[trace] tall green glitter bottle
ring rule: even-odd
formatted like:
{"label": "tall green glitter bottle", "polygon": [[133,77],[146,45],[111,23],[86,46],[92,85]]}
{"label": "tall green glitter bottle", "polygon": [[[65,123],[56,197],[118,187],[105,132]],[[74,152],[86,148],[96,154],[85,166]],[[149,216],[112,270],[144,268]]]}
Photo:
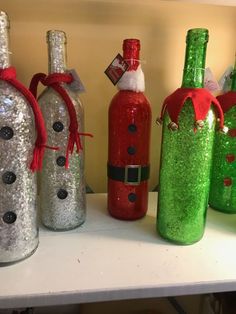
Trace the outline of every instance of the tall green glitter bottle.
{"label": "tall green glitter bottle", "polygon": [[231,91],[217,97],[224,113],[225,125],[228,129],[227,135],[221,133],[217,133],[215,138],[213,158],[213,164],[210,193],[209,202],[210,206],[215,209],[227,213],[236,213],[236,62],[232,76],[232,80]]}
{"label": "tall green glitter bottle", "polygon": [[216,116],[213,109],[213,105],[219,107],[216,100],[208,91],[203,88],[204,80],[206,50],[208,39],[208,30],[204,29],[190,29],[187,34],[186,43],[187,43],[182,87],[178,89],[165,100],[162,112],[163,118],[163,127],[161,160],[159,184],[159,194],[157,222],[157,227],[160,235],[167,240],[180,244],[191,244],[197,241],[203,236],[207,209],[210,184],[210,176],[212,160],[212,155]]}

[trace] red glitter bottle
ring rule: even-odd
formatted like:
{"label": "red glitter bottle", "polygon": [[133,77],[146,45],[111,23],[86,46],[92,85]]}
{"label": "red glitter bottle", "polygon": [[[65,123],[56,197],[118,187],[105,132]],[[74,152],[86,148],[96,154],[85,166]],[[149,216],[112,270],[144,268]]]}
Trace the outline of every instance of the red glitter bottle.
{"label": "red glitter bottle", "polygon": [[116,218],[126,220],[134,220],[142,217],[147,213],[148,197],[148,181],[150,168],[149,161],[150,132],[151,124],[151,108],[149,103],[144,94],[144,76],[139,61],[140,41],[136,39],[126,39],[123,43],[123,56],[129,67],[120,80],[117,85],[119,90],[112,100],[109,109],[109,128],[108,151],[108,209],[110,214]]}

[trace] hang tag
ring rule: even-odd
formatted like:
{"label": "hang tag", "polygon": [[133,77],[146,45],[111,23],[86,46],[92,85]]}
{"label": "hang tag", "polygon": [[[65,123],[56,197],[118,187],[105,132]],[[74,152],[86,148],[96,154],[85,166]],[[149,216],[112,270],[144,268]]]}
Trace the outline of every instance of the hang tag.
{"label": "hang tag", "polygon": [[224,92],[224,93],[228,92],[231,88],[232,79],[233,67],[234,66],[229,66],[225,71],[221,77],[219,81],[220,90]]}
{"label": "hang tag", "polygon": [[106,74],[113,84],[114,85],[116,85],[123,75],[127,70],[129,66],[129,65],[120,54],[117,54],[117,55],[113,60],[111,63],[104,72]]}
{"label": "hang tag", "polygon": [[82,82],[75,69],[71,69],[66,72],[70,74],[71,74],[73,78],[73,81],[69,84],[68,85],[71,90],[75,92],[81,93],[85,92],[85,88]]}
{"label": "hang tag", "polygon": [[218,83],[213,74],[213,73],[209,67],[205,69],[204,82],[204,87],[211,92],[214,92],[220,90],[219,84]]}

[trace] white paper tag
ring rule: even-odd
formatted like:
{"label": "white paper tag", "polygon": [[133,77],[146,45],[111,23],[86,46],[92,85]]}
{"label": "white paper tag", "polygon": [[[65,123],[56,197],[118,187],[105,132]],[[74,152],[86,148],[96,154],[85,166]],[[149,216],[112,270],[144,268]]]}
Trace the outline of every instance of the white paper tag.
{"label": "white paper tag", "polygon": [[85,88],[75,69],[71,69],[66,72],[70,74],[71,74],[73,78],[73,81],[69,84],[68,85],[71,90],[75,92],[81,93],[85,92]]}
{"label": "white paper tag", "polygon": [[228,92],[231,88],[232,78],[233,66],[229,66],[225,71],[221,77],[219,81],[220,90],[224,92],[224,93]]}
{"label": "white paper tag", "polygon": [[204,82],[204,87],[211,92],[214,92],[220,90],[219,84],[218,83],[213,74],[213,73],[209,67],[205,69]]}

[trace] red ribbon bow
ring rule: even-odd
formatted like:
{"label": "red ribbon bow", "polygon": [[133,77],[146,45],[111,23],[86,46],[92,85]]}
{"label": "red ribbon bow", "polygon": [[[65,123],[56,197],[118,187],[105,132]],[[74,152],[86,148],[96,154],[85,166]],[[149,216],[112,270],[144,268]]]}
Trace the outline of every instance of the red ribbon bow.
{"label": "red ribbon bow", "polygon": [[77,153],[83,149],[80,138],[80,135],[93,137],[93,135],[88,133],[78,133],[78,124],[77,120],[76,113],[73,103],[70,97],[66,91],[60,83],[72,83],[73,79],[72,75],[64,73],[54,73],[47,76],[43,73],[39,73],[34,75],[31,81],[30,86],[30,90],[35,97],[37,96],[37,88],[39,81],[45,86],[49,86],[53,88],[61,97],[65,103],[67,107],[68,113],[70,118],[69,133],[69,137],[66,154],[66,162],[65,167],[68,168],[69,164],[69,153],[72,154],[74,149],[75,144],[77,148]]}
{"label": "red ribbon bow", "polygon": [[33,153],[33,158],[31,163],[30,168],[33,172],[42,169],[42,163],[45,149],[46,145],[47,138],[46,129],[44,123],[43,117],[38,104],[35,98],[29,90],[21,83],[16,79],[16,71],[14,67],[8,67],[10,68],[0,69],[0,80],[6,81],[17,89],[26,99],[29,103],[33,111],[35,119],[35,123],[37,131],[37,136]]}
{"label": "red ribbon bow", "polygon": [[211,105],[213,104],[216,108],[218,112],[218,116],[220,120],[220,128],[223,129],[224,125],[224,117],[223,112],[219,103],[217,99],[204,88],[178,88],[175,92],[168,96],[164,101],[161,113],[161,120],[163,120],[164,114],[166,109],[172,121],[178,124],[178,118],[182,108],[187,99],[189,98],[191,99],[195,114],[195,119],[196,121],[205,119],[209,111]]}

